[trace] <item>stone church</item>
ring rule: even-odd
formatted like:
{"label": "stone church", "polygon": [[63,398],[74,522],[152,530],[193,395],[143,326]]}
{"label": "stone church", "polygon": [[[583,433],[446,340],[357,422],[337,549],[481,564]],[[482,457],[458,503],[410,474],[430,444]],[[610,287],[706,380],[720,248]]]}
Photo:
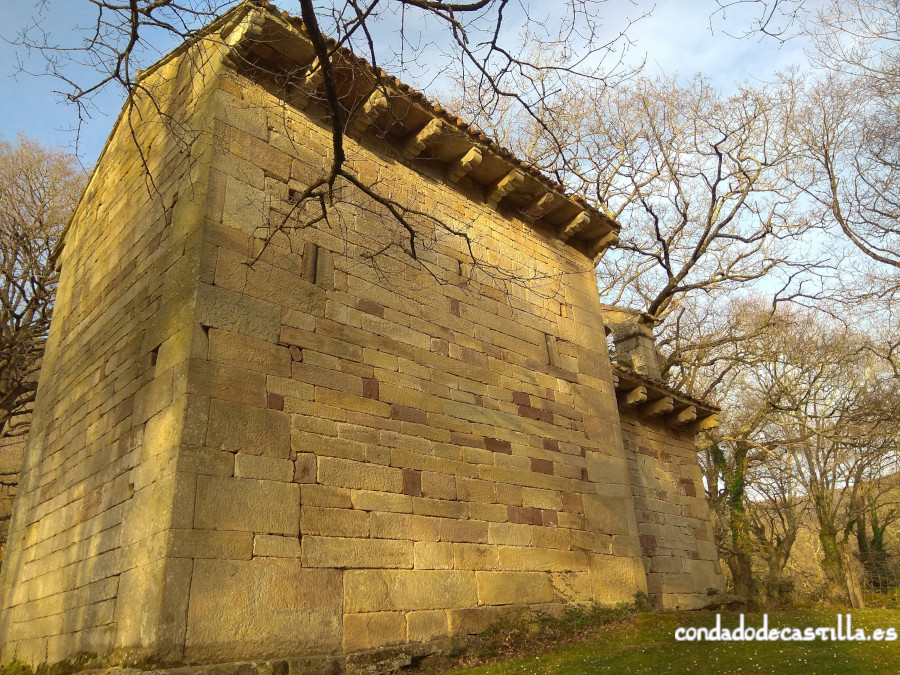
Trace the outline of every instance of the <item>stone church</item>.
{"label": "stone church", "polygon": [[[616,603],[646,592],[661,608],[699,608],[722,583],[693,437],[714,423],[715,409],[662,383],[652,336],[635,314],[600,304],[593,264],[617,239],[618,225],[412,89],[340,49],[333,56],[340,103],[349,112],[344,144],[353,175],[399,210],[403,223],[370,195],[339,179],[324,219],[304,192],[331,167],[332,140],[317,62],[301,21],[248,1],[211,24],[202,39],[179,48],[141,76],[139,89],[116,123],[58,253],[61,280],[0,577],[0,659],[53,663],[83,653],[99,654],[110,664],[200,664],[283,658],[309,664],[343,663],[354,654],[421,648],[528,611],[556,612],[573,603]],[[611,365],[606,334],[611,334],[621,358]],[[414,259],[403,221],[417,234]]]}

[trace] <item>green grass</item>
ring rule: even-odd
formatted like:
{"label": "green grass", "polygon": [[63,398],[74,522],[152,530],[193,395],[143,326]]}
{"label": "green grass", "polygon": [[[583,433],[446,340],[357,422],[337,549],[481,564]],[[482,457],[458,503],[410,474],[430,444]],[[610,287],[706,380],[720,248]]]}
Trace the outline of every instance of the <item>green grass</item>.
{"label": "green grass", "polygon": [[[900,673],[900,639],[892,642],[728,642],[675,642],[674,633],[679,626],[715,626],[716,611],[697,612],[655,612],[632,615],[621,621],[593,629],[589,642],[552,653],[535,655],[453,672],[474,675],[617,673],[863,673],[867,675],[879,673]],[[769,612],[769,627],[835,626],[837,611],[797,611]],[[872,629],[894,627],[900,632],[900,610],[876,609],[852,611],[853,628]],[[749,613],[745,615],[745,625],[758,627],[762,622],[762,613]],[[737,626],[737,613],[722,612],[722,627]]]}

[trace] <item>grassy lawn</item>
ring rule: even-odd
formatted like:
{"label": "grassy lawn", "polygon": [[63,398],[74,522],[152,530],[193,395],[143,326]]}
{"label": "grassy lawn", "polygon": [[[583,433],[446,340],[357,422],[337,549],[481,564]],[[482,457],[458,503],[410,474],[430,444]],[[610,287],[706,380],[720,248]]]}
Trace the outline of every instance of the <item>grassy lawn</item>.
{"label": "grassy lawn", "polygon": [[[681,626],[715,626],[716,611],[649,613],[632,615],[610,625],[590,629],[591,639],[585,643],[546,653],[454,672],[459,673],[493,675],[507,674],[634,673],[900,673],[900,639],[892,642],[838,642],[818,640],[807,642],[675,642],[675,629]],[[785,611],[769,613],[769,627],[836,626],[836,611]],[[896,627],[900,633],[900,610],[873,609],[852,612],[852,627],[867,629]],[[722,628],[738,626],[737,613],[722,612]],[[762,624],[762,613],[745,614],[745,625],[757,627]]]}

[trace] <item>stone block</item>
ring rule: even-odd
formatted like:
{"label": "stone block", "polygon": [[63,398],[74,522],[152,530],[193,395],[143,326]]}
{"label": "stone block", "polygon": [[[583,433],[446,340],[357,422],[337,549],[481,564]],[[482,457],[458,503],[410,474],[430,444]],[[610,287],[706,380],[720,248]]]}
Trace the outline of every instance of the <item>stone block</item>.
{"label": "stone block", "polygon": [[609,554],[612,550],[612,536],[587,531],[575,530],[571,532],[571,545],[573,550],[580,550],[593,553],[600,553]]}
{"label": "stone block", "polygon": [[413,542],[403,540],[371,539],[311,536],[304,536],[301,543],[303,567],[348,568],[413,568]]}
{"label": "stone block", "polygon": [[204,326],[226,330],[239,333],[272,343],[277,343],[280,337],[281,321],[281,311],[278,305],[257,298],[253,298],[223,287],[200,284],[198,288],[196,316],[196,321]]}
{"label": "stone block", "polygon": [[562,510],[562,497],[560,492],[539,489],[523,488],[522,495],[522,503],[524,507],[528,507],[542,509],[557,511]]}
{"label": "stone block", "polygon": [[553,588],[554,600],[568,604],[578,604],[589,603],[593,601],[593,590],[591,573],[585,572],[559,572],[551,574],[551,581]]}
{"label": "stone block", "polygon": [[296,537],[258,534],[253,537],[253,557],[271,557],[292,558],[299,559],[301,556],[300,540]]}
{"label": "stone block", "polygon": [[286,378],[291,376],[291,357],[288,348],[276,345],[270,342],[231,332],[217,329],[209,329],[208,360]]}
{"label": "stone block", "polygon": [[287,270],[270,264],[262,260],[256,262],[252,267],[247,265],[247,255],[220,250],[217,264],[215,282],[218,287],[225,287],[256,298],[264,299],[279,306],[296,310],[313,316],[324,316],[325,306],[325,293],[321,288],[302,279],[299,270]]}
{"label": "stone block", "polygon": [[234,476],[240,478],[251,478],[289,482],[294,478],[294,462],[288,459],[253,455],[238,452],[235,456]]}
{"label": "stone block", "polygon": [[629,500],[618,498],[587,494],[583,496],[585,516],[585,523],[588,530],[603,534],[637,536],[637,527],[633,507]]}
{"label": "stone block", "polygon": [[416,569],[452,569],[454,565],[454,552],[452,543],[444,542],[418,541],[414,543],[414,560]]}
{"label": "stone block", "polygon": [[295,559],[262,557],[247,561],[195,560],[187,618],[187,630],[184,659],[195,662],[231,661],[245,659],[251,653],[256,658],[283,658],[288,655],[335,650],[341,648],[343,627],[341,603],[342,583],[340,570],[302,569]]}
{"label": "stone block", "polygon": [[224,225],[240,230],[249,235],[259,234],[266,227],[269,202],[265,191],[255,188],[238,178],[228,176],[222,218]]}
{"label": "stone block", "polygon": [[474,607],[459,609],[450,609],[447,613],[449,625],[449,632],[454,635],[478,634],[497,624],[526,616],[528,612],[527,608],[516,605],[511,606],[496,606]]}
{"label": "stone block", "polygon": [[198,476],[197,481],[197,492],[194,521],[198,529],[232,530],[270,534],[299,535],[300,499],[299,485],[275,481],[205,476]]}
{"label": "stone block", "polygon": [[359,614],[344,614],[344,632],[343,645],[346,650],[355,650],[381,647],[406,642],[406,620],[402,612],[372,612]]}
{"label": "stone block", "polygon": [[480,480],[462,477],[457,477],[457,492],[459,500],[487,503],[493,503],[497,501],[496,488],[495,484],[491,481]]}
{"label": "stone block", "polygon": [[[370,532],[370,513],[363,511],[344,508],[323,508],[303,505],[301,509],[300,524],[301,535],[316,535],[334,537],[368,537]],[[387,538],[404,538],[399,536]]]}
{"label": "stone block", "polygon": [[412,513],[413,509],[413,502],[411,496],[392,493],[361,490],[351,490],[351,497],[353,508],[366,511],[381,511],[401,513]]}
{"label": "stone block", "polygon": [[407,638],[410,643],[424,642],[448,635],[448,620],[445,610],[422,610],[406,613],[407,631]]}
{"label": "stone block", "polygon": [[499,546],[500,569],[530,571],[586,571],[588,567],[588,555],[582,552],[557,549],[541,549],[526,547]]}
{"label": "stone block", "polygon": [[415,541],[440,541],[441,519],[426,516],[395,513],[372,512],[371,517],[371,536],[375,538],[394,539],[409,539]]}
{"label": "stone block", "polygon": [[215,399],[210,402],[209,425],[206,445],[222,450],[287,459],[290,455],[290,418],[288,414],[279,411],[240,405]]}
{"label": "stone block", "polygon": [[503,504],[493,504],[471,503],[469,506],[469,516],[474,520],[480,520],[492,522],[506,522],[508,515],[507,507]]}
{"label": "stone block", "polygon": [[533,530],[532,526],[526,524],[510,523],[492,523],[489,524],[488,537],[488,542],[492,544],[503,544],[517,546],[531,546],[533,537]]}
{"label": "stone block", "polygon": [[627,558],[615,556],[599,555],[591,555],[589,568],[593,592],[593,600],[598,603],[609,604],[615,604],[621,602],[630,602],[634,599],[634,595],[639,592],[647,593],[648,587],[643,563],[640,558]]}
{"label": "stone block", "polygon": [[142,424],[161,411],[171,403],[173,398],[173,371],[169,370],[150,381],[136,393],[132,415],[132,421],[134,425]]}
{"label": "stone block", "polygon": [[354,508],[351,499],[351,491],[344,488],[338,488],[313,484],[303,484],[301,487],[301,502],[303,506],[312,506],[334,508]]}
{"label": "stone block", "polygon": [[454,569],[488,570],[497,569],[499,560],[496,546],[485,544],[459,543],[453,543],[454,559]]}
{"label": "stone block", "polygon": [[195,529],[174,529],[169,531],[168,554],[173,557],[230,559],[239,560],[249,560],[253,554],[253,535],[249,532],[226,531]]}
{"label": "stone block", "polygon": [[549,574],[542,572],[477,571],[475,574],[478,588],[479,603],[487,605],[531,604],[551,602],[553,598],[553,589]]}
{"label": "stone block", "polygon": [[400,493],[403,486],[402,471],[396,468],[330,457],[320,457],[318,463],[318,480],[319,484],[362,490],[378,491]]}
{"label": "stone block", "polygon": [[482,521],[460,520],[450,520],[446,519],[441,521],[441,540],[455,542],[484,543],[488,543],[488,523]]}
{"label": "stone block", "polygon": [[450,474],[424,471],[421,474],[421,483],[422,495],[427,498],[453,500],[457,499],[456,482],[456,477]]}
{"label": "stone block", "polygon": [[469,516],[470,506],[476,506],[476,504],[471,505],[463,502],[422,498],[413,498],[413,512],[425,516],[432,516],[459,519],[465,519]]}
{"label": "stone block", "polygon": [[120,577],[118,589],[115,621],[117,625],[115,647],[119,649],[140,649],[154,652],[162,659],[176,659],[181,650],[181,644],[187,625],[188,595],[193,585],[191,559],[162,559],[125,571]]}
{"label": "stone block", "polygon": [[477,593],[474,572],[447,570],[350,570],[345,572],[344,595],[344,608],[347,613],[359,612],[461,608],[477,605]]}
{"label": "stone block", "polygon": [[317,456],[313,453],[298,453],[294,463],[294,482],[303,484],[308,483],[315,483],[317,476]]}

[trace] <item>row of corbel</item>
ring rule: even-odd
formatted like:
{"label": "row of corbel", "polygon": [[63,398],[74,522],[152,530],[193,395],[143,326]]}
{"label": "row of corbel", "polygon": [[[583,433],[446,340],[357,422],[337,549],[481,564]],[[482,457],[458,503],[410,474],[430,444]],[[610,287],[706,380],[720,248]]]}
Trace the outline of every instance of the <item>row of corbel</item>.
{"label": "row of corbel", "polygon": [[[421,128],[411,133],[399,143],[399,153],[408,160],[413,160],[442,137],[452,137],[457,143],[461,138],[467,146],[459,156],[446,164],[445,177],[448,184],[455,185],[479,165],[490,154],[508,166],[509,171],[486,189],[485,198],[487,204],[493,208],[526,184],[526,171],[491,150],[487,143],[481,144],[470,134],[460,131],[430,110],[415,102],[397,87],[393,86],[392,79],[382,72],[377,78],[370,71],[366,76],[377,83],[363,101],[346,101],[346,108],[354,111],[347,124],[348,133],[357,137],[365,135],[381,114],[389,109],[393,98],[403,98],[432,118]],[[571,242],[595,220],[601,222],[600,234],[583,241],[585,253],[596,262],[606,250],[618,242],[618,225],[605,215],[568,196],[561,190],[545,185],[543,181],[535,179],[529,186],[529,194],[534,195],[535,182],[544,191],[518,210],[523,219],[534,222],[565,206],[577,205],[579,211],[556,228],[558,237],[564,242]],[[291,82],[288,104],[304,110],[323,86],[323,71],[316,57],[304,65],[299,63],[302,73]],[[278,28],[268,25],[249,31],[245,48],[264,58],[285,42],[284,30],[289,30],[295,39],[306,39],[296,25],[290,27],[285,23],[282,27],[281,40],[271,38]],[[341,59],[340,66],[371,71],[372,67],[352,55],[335,51],[335,60]],[[286,56],[296,58],[298,53],[312,51],[293,49],[288,55],[283,48],[277,50]],[[280,22],[270,15],[265,20]]]}
{"label": "row of corbel", "polygon": [[642,384],[619,377],[613,373],[619,407],[644,418],[658,418],[667,426],[694,433],[718,427],[717,411],[699,406],[695,403],[683,400],[660,388],[655,387],[648,383]]}

